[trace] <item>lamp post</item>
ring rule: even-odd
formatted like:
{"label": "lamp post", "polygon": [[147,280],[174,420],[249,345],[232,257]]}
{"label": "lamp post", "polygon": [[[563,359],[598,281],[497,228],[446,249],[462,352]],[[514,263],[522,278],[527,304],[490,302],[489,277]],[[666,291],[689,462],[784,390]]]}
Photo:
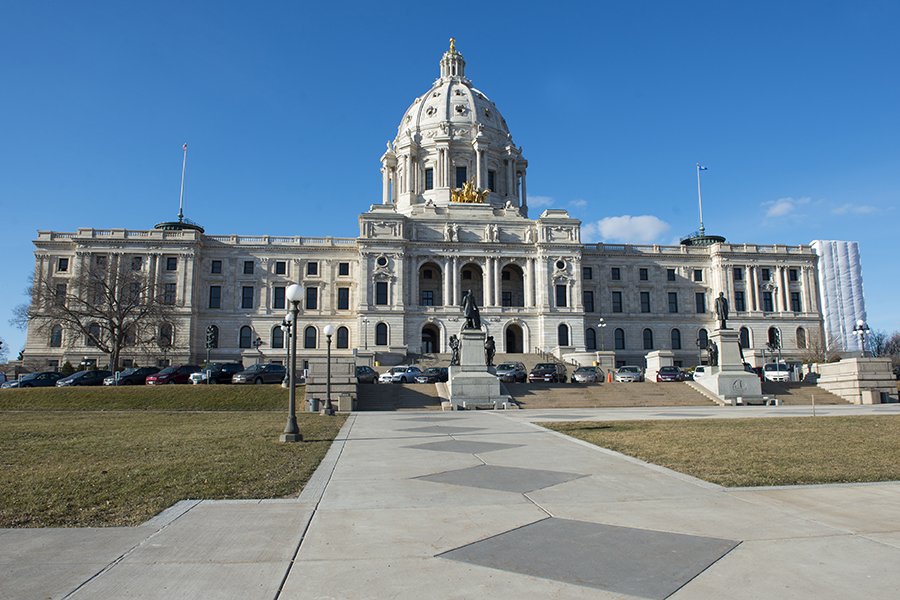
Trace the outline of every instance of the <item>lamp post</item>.
{"label": "lamp post", "polygon": [[286,298],[290,303],[290,312],[291,316],[290,325],[291,330],[290,341],[289,389],[289,404],[287,424],[280,438],[281,442],[293,442],[302,441],[302,436],[296,418],[296,333],[300,301],[303,293],[302,288],[299,284],[293,284],[286,289]]}
{"label": "lamp post", "polygon": [[327,358],[326,369],[326,402],[324,410],[324,414],[330,416],[334,416],[334,410],[331,399],[331,342],[334,328],[330,323],[324,327],[324,333],[326,337]]}
{"label": "lamp post", "polygon": [[597,325],[598,329],[598,333],[600,340],[600,350],[604,352],[603,333],[603,328],[607,327],[604,318],[600,318]]}
{"label": "lamp post", "polygon": [[257,338],[253,341],[253,345],[258,354],[257,353],[256,364],[258,365],[260,361],[261,353],[259,349],[263,342],[259,336],[257,336]]}
{"label": "lamp post", "polygon": [[367,350],[368,346],[368,337],[367,333],[369,321],[368,317],[363,317],[362,321],[364,328],[364,350]]}
{"label": "lamp post", "polygon": [[292,336],[291,331],[291,325],[293,322],[293,314],[289,311],[284,318],[280,327],[283,333],[284,346],[286,350],[285,367],[285,376],[281,386],[288,387],[289,383],[289,369],[291,355],[290,344],[290,340]]}
{"label": "lamp post", "polygon": [[863,319],[857,319],[856,326],[853,328],[853,332],[858,336],[861,350],[862,352],[862,357],[866,357],[866,350],[865,343],[866,337],[870,331],[869,327]]}

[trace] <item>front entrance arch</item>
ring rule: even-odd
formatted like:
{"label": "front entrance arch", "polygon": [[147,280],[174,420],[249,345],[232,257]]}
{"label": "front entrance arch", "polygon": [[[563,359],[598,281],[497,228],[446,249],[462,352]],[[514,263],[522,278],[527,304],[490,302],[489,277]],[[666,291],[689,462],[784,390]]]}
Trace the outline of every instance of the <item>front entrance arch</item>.
{"label": "front entrance arch", "polygon": [[421,333],[421,352],[424,354],[431,354],[439,352],[439,344],[440,334],[438,328],[435,326],[430,324],[424,326]]}
{"label": "front entrance arch", "polygon": [[522,329],[518,324],[511,324],[506,328],[505,337],[505,352],[511,354],[524,353],[524,337]]}

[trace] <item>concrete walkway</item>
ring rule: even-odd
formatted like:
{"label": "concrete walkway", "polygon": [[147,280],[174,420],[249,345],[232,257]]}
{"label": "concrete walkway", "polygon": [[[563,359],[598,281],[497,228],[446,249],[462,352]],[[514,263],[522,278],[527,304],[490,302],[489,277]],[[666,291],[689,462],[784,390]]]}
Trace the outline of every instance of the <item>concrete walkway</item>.
{"label": "concrete walkway", "polygon": [[[442,413],[354,413],[299,500],[182,502],[139,528],[0,531],[0,599],[210,599],[559,598],[707,598],[897,598],[900,584],[900,483],[728,490],[537,428],[530,420],[611,418],[694,418],[793,414],[780,408],[673,408]],[[898,414],[900,407],[829,407],[816,413]]]}

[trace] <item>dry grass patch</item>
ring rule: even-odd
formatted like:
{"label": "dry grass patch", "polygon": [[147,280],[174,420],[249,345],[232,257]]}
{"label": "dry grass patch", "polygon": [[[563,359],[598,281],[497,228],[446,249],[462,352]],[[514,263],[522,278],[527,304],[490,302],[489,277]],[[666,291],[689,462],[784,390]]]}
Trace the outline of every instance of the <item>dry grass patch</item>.
{"label": "dry grass patch", "polygon": [[900,416],[861,416],[857,417],[815,417],[687,421],[683,420],[651,421],[541,423],[546,427],[609,449],[728,487],[886,481],[900,480]]}
{"label": "dry grass patch", "polygon": [[345,418],[303,414],[298,416],[305,442],[285,444],[277,441],[286,421],[286,412],[179,412],[138,410],[123,412],[0,412],[0,527],[46,527],[136,525],[182,499],[264,498],[297,495],[328,449]]}

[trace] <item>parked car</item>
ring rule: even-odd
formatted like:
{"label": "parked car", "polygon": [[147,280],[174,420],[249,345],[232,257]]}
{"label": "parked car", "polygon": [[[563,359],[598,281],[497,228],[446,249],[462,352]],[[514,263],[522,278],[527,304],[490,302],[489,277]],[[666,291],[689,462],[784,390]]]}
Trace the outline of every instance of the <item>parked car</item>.
{"label": "parked car", "polygon": [[525,383],[528,377],[528,372],[524,364],[520,362],[503,362],[496,367],[495,374],[500,381],[514,383]]}
{"label": "parked car", "polygon": [[[118,385],[141,385],[145,384],[147,376],[157,373],[161,370],[157,367],[141,367],[137,368],[131,367],[118,372]],[[116,374],[106,377],[103,381],[103,385],[108,386],[116,385]]]}
{"label": "parked car", "polygon": [[567,380],[567,373],[565,365],[560,363],[537,363],[528,376],[528,382],[546,382],[565,383]]}
{"label": "parked car", "polygon": [[776,382],[787,382],[790,378],[790,369],[786,363],[770,363],[765,365],[764,366],[764,375],[766,380]]}
{"label": "parked car", "polygon": [[604,377],[602,369],[594,366],[584,366],[576,369],[573,373],[572,380],[576,383],[595,383],[602,382]]}
{"label": "parked car", "polygon": [[4,389],[11,388],[46,387],[53,387],[62,375],[56,372],[36,372],[24,375],[18,380],[13,380],[5,382],[2,386]]}
{"label": "parked car", "polygon": [[379,376],[379,383],[391,383],[393,380],[393,375],[396,373],[405,372],[409,368],[408,365],[399,365],[394,367],[393,367]]}
{"label": "parked car", "polygon": [[639,366],[627,365],[618,368],[615,373],[615,382],[640,382],[644,381],[643,371]]}
{"label": "parked car", "polygon": [[55,385],[59,387],[74,386],[97,386],[101,385],[105,377],[111,375],[111,372],[106,370],[83,370],[57,380]]}
{"label": "parked car", "polygon": [[685,380],[685,376],[679,367],[672,366],[662,366],[657,373],[656,378],[656,382],[681,382]]}
{"label": "parked car", "polygon": [[355,371],[358,384],[367,383],[374,384],[379,382],[379,373],[367,365],[357,365]]}
{"label": "parked car", "polygon": [[7,382],[8,380],[6,374],[2,372],[0,372],[0,384],[8,383]]}
{"label": "parked car", "polygon": [[694,380],[701,378],[705,376],[709,375],[708,367],[704,366],[705,365],[701,365],[695,367],[691,375]]}
{"label": "parked car", "polygon": [[431,367],[426,369],[420,374],[415,377],[415,381],[418,383],[435,383],[448,381],[449,377],[448,367]]}
{"label": "parked car", "polygon": [[238,384],[251,383],[255,384],[274,383],[281,383],[284,379],[286,371],[285,366],[278,364],[271,363],[267,364],[259,364],[249,367],[242,371],[237,373],[232,376],[232,383]]}
{"label": "parked car", "polygon": [[200,370],[199,365],[182,365],[178,366],[169,366],[154,374],[147,376],[145,380],[147,385],[178,384],[186,384],[190,382],[190,375]]}
{"label": "parked car", "polygon": [[197,384],[206,383],[209,377],[209,384],[226,384],[231,382],[233,375],[244,370],[244,366],[240,363],[236,362],[231,362],[221,363],[215,362],[204,366],[197,372],[191,374],[189,379],[192,384]]}
{"label": "parked car", "polygon": [[[413,366],[407,366],[404,370],[395,370],[391,379],[392,383],[411,383],[415,382],[415,378],[423,372],[419,367]],[[393,368],[397,369],[397,367]]]}

